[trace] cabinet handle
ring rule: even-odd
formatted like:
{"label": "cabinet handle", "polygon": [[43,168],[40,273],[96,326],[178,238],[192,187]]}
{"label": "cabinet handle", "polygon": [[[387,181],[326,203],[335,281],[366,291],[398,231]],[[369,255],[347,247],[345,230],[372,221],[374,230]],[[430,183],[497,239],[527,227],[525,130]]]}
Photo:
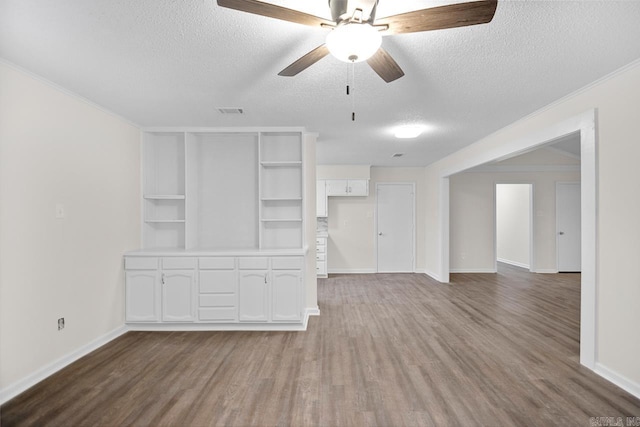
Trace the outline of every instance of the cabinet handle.
{"label": "cabinet handle", "polygon": [[267,284],[267,281],[268,273],[265,273],[264,279],[264,283]]}
{"label": "cabinet handle", "polygon": [[161,278],[161,282],[164,286],[165,282],[165,275],[166,274],[162,273]]}

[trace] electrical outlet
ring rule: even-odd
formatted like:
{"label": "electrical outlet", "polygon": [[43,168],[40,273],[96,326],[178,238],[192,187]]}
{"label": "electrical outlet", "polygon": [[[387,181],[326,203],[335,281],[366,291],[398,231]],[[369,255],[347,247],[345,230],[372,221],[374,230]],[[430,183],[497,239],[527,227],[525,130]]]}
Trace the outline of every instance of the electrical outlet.
{"label": "electrical outlet", "polygon": [[65,322],[64,318],[59,318],[58,321],[58,329],[59,331],[65,328]]}

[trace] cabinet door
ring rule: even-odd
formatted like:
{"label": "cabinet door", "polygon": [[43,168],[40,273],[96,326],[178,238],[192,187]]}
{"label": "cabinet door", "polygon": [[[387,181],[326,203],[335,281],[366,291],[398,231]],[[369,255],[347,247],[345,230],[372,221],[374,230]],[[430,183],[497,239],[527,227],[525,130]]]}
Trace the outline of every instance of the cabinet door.
{"label": "cabinet door", "polygon": [[159,311],[159,287],[158,274],[156,270],[141,270],[137,271],[127,271],[125,276],[126,298],[126,322],[156,322],[160,320]]}
{"label": "cabinet door", "polygon": [[325,180],[317,180],[316,193],[317,202],[316,203],[316,217],[327,217],[327,202],[326,185]]}
{"label": "cabinet door", "polygon": [[300,298],[301,294],[302,274],[300,270],[275,270],[272,272],[273,280],[272,286],[273,302],[273,306],[272,321],[301,321],[301,302]]}
{"label": "cabinet door", "polygon": [[348,180],[348,192],[350,196],[368,196],[368,180]]}
{"label": "cabinet door", "polygon": [[195,318],[196,292],[195,270],[171,270],[162,273],[162,320],[173,322],[193,322]]}
{"label": "cabinet door", "polygon": [[348,196],[347,190],[348,184],[347,180],[326,180],[326,196]]}
{"label": "cabinet door", "polygon": [[268,319],[268,270],[241,270],[239,284],[239,320],[247,322],[266,322]]}

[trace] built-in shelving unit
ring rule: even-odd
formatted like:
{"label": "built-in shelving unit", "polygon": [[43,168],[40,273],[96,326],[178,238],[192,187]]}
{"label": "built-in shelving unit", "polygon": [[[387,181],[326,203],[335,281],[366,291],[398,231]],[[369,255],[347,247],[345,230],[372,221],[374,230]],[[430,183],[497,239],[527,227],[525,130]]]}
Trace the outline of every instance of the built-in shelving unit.
{"label": "built-in shelving unit", "polygon": [[283,130],[219,131],[214,129],[191,131],[150,131],[144,133],[143,142],[143,236],[144,248],[209,249],[285,249],[301,248],[303,244],[303,158],[301,130]]}
{"label": "built-in shelving unit", "polygon": [[260,194],[261,198],[260,213],[261,232],[260,237],[261,247],[269,249],[301,247],[303,230],[302,221],[303,216],[302,207],[302,151],[301,138],[300,134],[281,132],[266,132],[261,134],[260,143]]}

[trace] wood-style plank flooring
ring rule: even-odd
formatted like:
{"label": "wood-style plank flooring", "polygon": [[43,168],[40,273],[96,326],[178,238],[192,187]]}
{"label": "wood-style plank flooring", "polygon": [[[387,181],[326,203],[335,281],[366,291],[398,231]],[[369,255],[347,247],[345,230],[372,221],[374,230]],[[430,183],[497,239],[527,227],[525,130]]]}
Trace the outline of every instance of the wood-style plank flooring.
{"label": "wood-style plank flooring", "polygon": [[307,332],[129,332],[1,406],[1,426],[26,425],[76,426],[165,425],[293,426],[512,425],[590,425],[590,417],[640,416],[640,401],[579,365],[579,274],[535,275],[501,264],[499,274],[452,274],[452,285],[443,285],[417,274],[338,275],[318,282],[320,317],[311,317]]}

